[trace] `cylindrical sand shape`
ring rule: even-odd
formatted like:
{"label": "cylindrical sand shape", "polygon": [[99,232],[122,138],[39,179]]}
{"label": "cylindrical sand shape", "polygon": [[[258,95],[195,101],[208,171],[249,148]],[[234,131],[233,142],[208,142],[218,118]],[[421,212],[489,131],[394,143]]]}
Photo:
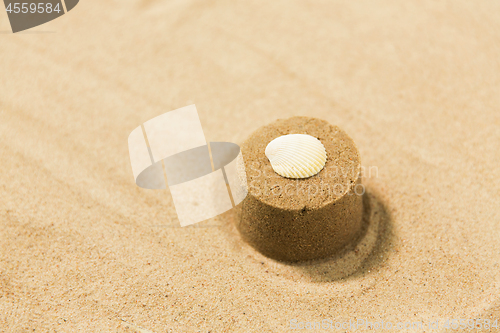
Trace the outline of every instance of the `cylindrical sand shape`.
{"label": "cylindrical sand shape", "polygon": [[[335,254],[357,239],[360,234],[363,209],[362,196],[364,190],[360,182],[361,165],[358,151],[352,139],[341,129],[322,120],[308,117],[294,117],[284,120],[280,119],[255,131],[243,144],[241,148],[244,160],[248,185],[248,194],[242,205],[241,218],[238,225],[242,238],[263,254],[276,260],[292,262],[326,258]],[[274,139],[286,134],[308,134],[320,140],[327,152],[327,160],[323,169],[317,174],[309,178],[301,179],[285,178],[275,173],[265,153],[266,146]]]}

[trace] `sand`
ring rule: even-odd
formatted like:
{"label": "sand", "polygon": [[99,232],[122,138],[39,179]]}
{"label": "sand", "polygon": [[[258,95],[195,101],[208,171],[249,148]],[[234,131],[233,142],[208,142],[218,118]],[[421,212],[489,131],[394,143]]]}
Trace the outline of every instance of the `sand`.
{"label": "sand", "polygon": [[[0,10],[0,165],[0,329],[9,332],[39,331],[77,332],[288,332],[293,318],[300,322],[328,319],[335,321],[363,320],[396,322],[499,317],[500,295],[500,154],[500,3],[493,1],[272,1],[105,1],[85,0],[63,17],[26,33],[11,35],[5,12]],[[195,103],[208,141],[243,142],[254,130],[277,119],[300,115],[323,119],[342,128],[354,139],[367,171],[362,181],[380,218],[378,242],[371,255],[346,277],[334,263],[312,266],[286,266],[263,257],[239,239],[230,212],[195,227],[179,228],[169,191],[144,190],[134,185],[126,138],[134,128],[158,114]]]}
{"label": "sand", "polygon": [[[241,147],[246,173],[240,178],[247,180],[248,194],[241,206],[239,216],[236,220],[236,226],[243,239],[264,255],[280,261],[293,262],[322,259],[335,255],[360,237],[362,229],[363,201],[362,197],[365,193],[361,180],[361,166],[359,154],[355,144],[345,132],[323,120],[309,117],[292,117],[287,119],[280,119],[258,129],[245,140]],[[268,145],[272,140],[287,134],[308,134],[319,140],[323,145],[327,154],[327,160],[322,170],[317,174],[304,179],[291,179],[283,177],[275,172],[265,152]]]}

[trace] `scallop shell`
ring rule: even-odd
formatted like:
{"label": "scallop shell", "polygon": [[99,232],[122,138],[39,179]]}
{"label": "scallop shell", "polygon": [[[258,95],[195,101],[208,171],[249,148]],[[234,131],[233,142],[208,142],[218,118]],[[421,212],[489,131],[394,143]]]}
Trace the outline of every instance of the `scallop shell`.
{"label": "scallop shell", "polygon": [[315,137],[305,134],[289,134],[277,138],[271,141],[267,146],[265,150],[265,154],[269,160],[274,171],[280,175],[287,178],[305,178],[310,177],[320,172],[323,168],[326,162],[327,156],[326,151],[322,143]]}

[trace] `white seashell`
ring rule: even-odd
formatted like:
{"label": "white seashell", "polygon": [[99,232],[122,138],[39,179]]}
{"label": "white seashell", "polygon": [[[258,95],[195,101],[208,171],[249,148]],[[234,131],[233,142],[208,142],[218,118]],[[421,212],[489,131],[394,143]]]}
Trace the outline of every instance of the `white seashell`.
{"label": "white seashell", "polygon": [[267,146],[265,150],[265,154],[269,160],[274,171],[280,175],[287,178],[305,178],[310,177],[320,172],[323,168],[326,162],[327,156],[326,151],[322,143],[315,137],[305,134],[289,134],[277,138],[271,141]]}

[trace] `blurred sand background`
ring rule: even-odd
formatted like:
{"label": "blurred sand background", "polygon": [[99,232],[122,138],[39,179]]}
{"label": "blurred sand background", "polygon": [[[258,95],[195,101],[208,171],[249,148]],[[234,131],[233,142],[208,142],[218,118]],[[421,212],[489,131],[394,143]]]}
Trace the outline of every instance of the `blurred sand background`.
{"label": "blurred sand background", "polygon": [[[23,33],[11,34],[6,12],[0,9],[0,330],[8,332],[288,332],[290,319],[306,321],[334,320],[423,321],[453,318],[500,318],[500,1],[248,1],[84,0],[65,16]],[[208,141],[242,142],[253,130],[278,118],[302,115],[321,118],[344,129],[358,145],[364,166],[376,166],[379,174],[364,178],[364,185],[385,210],[376,251],[351,277],[330,280],[271,262],[240,243],[230,224],[230,212],[196,227],[174,228],[178,223],[169,191],[144,190],[134,185],[126,138],[135,127],[157,115],[195,102]]]}

